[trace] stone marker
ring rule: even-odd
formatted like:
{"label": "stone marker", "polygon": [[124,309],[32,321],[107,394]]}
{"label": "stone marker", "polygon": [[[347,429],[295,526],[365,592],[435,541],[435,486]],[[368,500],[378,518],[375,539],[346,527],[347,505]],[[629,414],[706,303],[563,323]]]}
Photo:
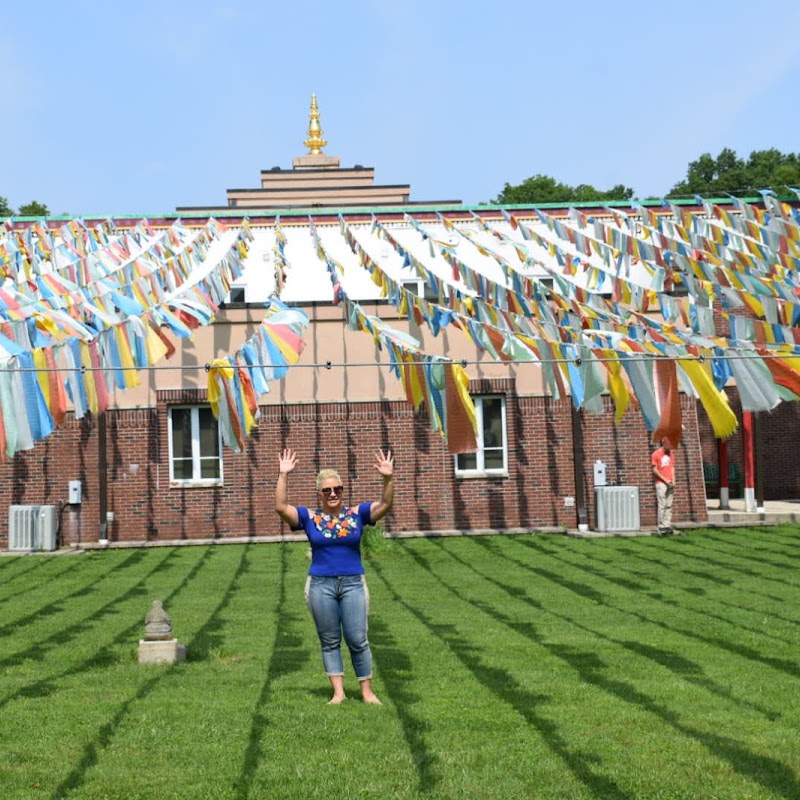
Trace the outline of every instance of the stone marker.
{"label": "stone marker", "polygon": [[145,637],[139,641],[139,663],[173,663],[185,659],[186,649],[173,635],[171,618],[163,607],[162,601],[154,600],[152,606],[145,619]]}

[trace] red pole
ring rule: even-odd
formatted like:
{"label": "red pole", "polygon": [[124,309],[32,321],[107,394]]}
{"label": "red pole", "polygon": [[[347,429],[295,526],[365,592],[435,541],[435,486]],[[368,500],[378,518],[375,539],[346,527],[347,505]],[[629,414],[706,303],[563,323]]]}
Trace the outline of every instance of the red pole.
{"label": "red pole", "polygon": [[749,512],[755,512],[756,508],[755,499],[755,457],[753,412],[745,411],[742,414],[742,425],[744,481],[744,488],[745,510]]}

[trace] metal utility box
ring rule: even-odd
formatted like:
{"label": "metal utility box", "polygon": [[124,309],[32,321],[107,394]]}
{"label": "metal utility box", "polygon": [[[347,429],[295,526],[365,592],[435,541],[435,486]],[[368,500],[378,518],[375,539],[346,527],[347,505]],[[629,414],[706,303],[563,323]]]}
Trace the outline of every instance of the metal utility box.
{"label": "metal utility box", "polygon": [[593,467],[594,486],[606,486],[607,482],[606,471],[606,464],[599,460],[595,460]]}
{"label": "metal utility box", "polygon": [[8,524],[9,528],[8,537],[8,550],[13,551],[51,551],[56,549],[57,545],[58,519],[57,511],[55,505],[11,505],[9,509]]}
{"label": "metal utility box", "polygon": [[80,480],[70,480],[68,487],[68,504],[80,504],[82,501],[82,485]]}
{"label": "metal utility box", "polygon": [[640,524],[639,486],[598,486],[595,491],[596,495],[597,530],[603,532],[639,531]]}

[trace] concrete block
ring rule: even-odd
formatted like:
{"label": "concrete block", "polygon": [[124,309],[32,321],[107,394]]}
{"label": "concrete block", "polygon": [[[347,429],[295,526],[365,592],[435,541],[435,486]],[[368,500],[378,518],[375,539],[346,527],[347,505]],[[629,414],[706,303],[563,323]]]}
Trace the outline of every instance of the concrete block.
{"label": "concrete block", "polygon": [[140,640],[139,645],[139,664],[162,664],[160,663],[172,664],[185,659],[186,655],[186,649],[185,645],[179,643],[177,639],[172,639],[168,640]]}

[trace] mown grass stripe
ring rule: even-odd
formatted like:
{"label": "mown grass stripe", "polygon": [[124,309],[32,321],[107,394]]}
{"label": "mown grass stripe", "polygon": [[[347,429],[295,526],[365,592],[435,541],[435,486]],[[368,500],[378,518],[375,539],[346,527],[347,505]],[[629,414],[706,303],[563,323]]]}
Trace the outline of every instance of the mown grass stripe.
{"label": "mown grass stripe", "polygon": [[[45,641],[39,655],[3,667],[0,790],[1,797],[160,800],[341,797],[458,800],[465,797],[584,800],[606,798],[776,800],[800,793],[800,643],[793,614],[799,595],[793,586],[770,579],[791,576],[768,563],[779,557],[761,552],[768,535],[757,529],[717,543],[696,531],[679,538],[577,540],[553,535],[396,540],[365,561],[372,598],[370,633],[375,659],[375,687],[385,706],[376,709],[353,699],[331,708],[314,628],[301,594],[308,566],[303,544],[178,548],[163,567],[164,550],[148,550],[141,563],[116,571],[82,599],[74,599],[3,637],[18,650]],[[163,598],[180,640],[189,645],[190,660],[170,668],[137,665],[136,646],[150,601]],[[127,555],[108,552],[75,559],[73,570],[35,570],[11,584],[26,593],[8,617],[0,604],[0,624],[25,615],[24,600],[49,572],[48,595],[61,598],[93,583],[98,561],[109,570]],[[134,587],[138,590],[92,622],[89,616]],[[346,657],[347,694],[357,688]],[[723,552],[736,547],[744,559]],[[62,628],[64,642],[51,637]]]}
{"label": "mown grass stripe", "polygon": [[[399,603],[411,613],[433,635],[441,639],[478,682],[517,712],[531,726],[577,780],[593,794],[633,800],[634,795],[627,792],[611,778],[602,774],[595,766],[596,761],[591,754],[575,752],[559,733],[556,725],[536,711],[541,698],[525,689],[510,673],[485,663],[476,653],[475,648],[469,640],[455,631],[452,626],[439,623],[427,612],[404,599],[395,589],[392,582],[380,574],[395,602]],[[452,592],[456,597],[465,602],[458,592],[442,581],[443,586]],[[419,554],[410,553],[421,563]]]}

